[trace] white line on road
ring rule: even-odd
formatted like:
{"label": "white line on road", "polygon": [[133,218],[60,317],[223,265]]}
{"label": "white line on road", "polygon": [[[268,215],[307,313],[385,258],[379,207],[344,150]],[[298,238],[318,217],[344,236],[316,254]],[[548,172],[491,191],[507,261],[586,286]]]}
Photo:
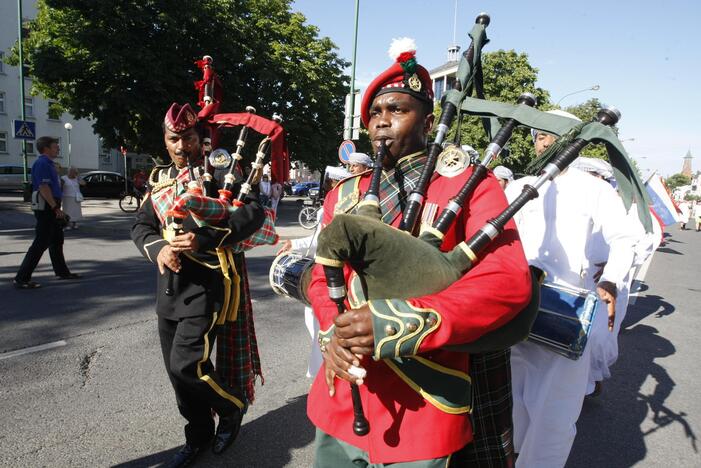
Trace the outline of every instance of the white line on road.
{"label": "white line on road", "polygon": [[32,227],[33,228],[28,228],[8,229],[0,229],[0,232],[5,233],[25,232],[26,231],[33,231],[36,229]]}
{"label": "white line on road", "polygon": [[67,342],[63,340],[57,341],[40,345],[21,349],[8,352],[0,354],[0,360],[40,351],[42,351],[59,347],[65,346]]}

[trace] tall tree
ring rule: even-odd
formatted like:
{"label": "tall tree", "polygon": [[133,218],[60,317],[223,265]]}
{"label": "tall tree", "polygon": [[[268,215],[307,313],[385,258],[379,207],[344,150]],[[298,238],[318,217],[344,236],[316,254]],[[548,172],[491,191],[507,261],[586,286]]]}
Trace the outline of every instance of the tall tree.
{"label": "tall tree", "polygon": [[[530,92],[535,95],[538,101],[537,107],[541,109],[548,109],[552,107],[549,101],[549,92],[535,85],[537,79],[538,69],[530,65],[527,54],[517,52],[513,50],[499,50],[494,52],[484,53],[483,58],[484,90],[487,99],[511,103],[515,103],[519,95],[525,92]],[[506,165],[516,172],[521,172],[534,156],[533,145],[527,129],[517,128],[509,143],[509,158],[496,163]],[[460,141],[464,144],[469,144],[481,153],[489,142],[479,119],[471,117],[466,117],[461,124]],[[456,125],[454,125],[448,138],[454,138]],[[438,106],[436,110],[437,118],[440,111]]]}
{"label": "tall tree", "polygon": [[344,97],[348,79],[342,72],[346,64],[337,54],[335,45],[327,38],[318,38],[318,28],[306,23],[305,16],[290,10],[291,0],[103,0],[96,2],[85,0],[38,0],[38,17],[31,24],[29,37],[25,41],[26,55],[33,79],[33,91],[56,101],[66,110],[78,118],[93,118],[95,131],[111,146],[125,145],[136,151],[158,155],[164,153],[160,125],[165,111],[172,102],[195,102],[193,82],[201,76],[193,61],[207,54],[213,56],[224,87],[223,112],[241,112],[246,105],[253,105],[261,115],[283,114],[291,155],[317,169],[334,158],[341,135]]}

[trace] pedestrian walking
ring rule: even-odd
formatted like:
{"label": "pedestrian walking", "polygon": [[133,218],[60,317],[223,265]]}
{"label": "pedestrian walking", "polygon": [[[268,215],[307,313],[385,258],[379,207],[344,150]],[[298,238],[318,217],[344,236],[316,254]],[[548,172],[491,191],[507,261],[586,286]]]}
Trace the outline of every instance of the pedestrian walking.
{"label": "pedestrian walking", "polygon": [[65,261],[63,250],[64,239],[63,230],[68,219],[61,208],[61,204],[63,195],[54,162],[60,151],[58,139],[47,136],[43,136],[37,139],[36,147],[40,154],[32,166],[31,174],[33,191],[32,196],[32,207],[36,221],[34,241],[29,248],[13,281],[16,288],[21,289],[34,289],[40,287],[40,284],[31,280],[32,275],[44,252],[48,249],[54,273],[58,279],[65,280],[77,279],[81,276],[75,273],[71,273]]}
{"label": "pedestrian walking", "polygon": [[63,211],[69,216],[70,222],[66,229],[77,229],[77,222],[83,219],[82,210],[82,203],[84,198],[80,190],[80,186],[84,186],[86,183],[78,177],[78,172],[76,168],[72,166],[68,169],[68,174],[61,177],[61,184],[63,196],[62,200],[63,204]]}

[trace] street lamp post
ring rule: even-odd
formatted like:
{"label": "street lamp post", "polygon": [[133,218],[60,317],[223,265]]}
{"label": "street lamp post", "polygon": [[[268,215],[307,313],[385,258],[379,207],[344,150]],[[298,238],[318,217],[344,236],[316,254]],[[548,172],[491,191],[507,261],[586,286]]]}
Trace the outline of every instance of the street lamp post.
{"label": "street lamp post", "polygon": [[597,84],[590,87],[572,92],[564,95],[557,101],[555,105],[558,106],[563,99],[569,96],[583,92],[590,91],[597,91],[600,89],[600,85]]}
{"label": "street lamp post", "polygon": [[71,136],[72,124],[69,122],[65,123],[64,126],[65,130],[66,128],[67,134],[68,151],[67,158],[67,169],[71,167]]}

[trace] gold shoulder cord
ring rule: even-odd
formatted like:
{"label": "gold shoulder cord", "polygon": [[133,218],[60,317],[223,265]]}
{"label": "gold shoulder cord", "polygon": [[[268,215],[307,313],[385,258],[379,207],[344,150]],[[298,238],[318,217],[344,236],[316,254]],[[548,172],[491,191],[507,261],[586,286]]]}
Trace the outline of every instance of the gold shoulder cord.
{"label": "gold shoulder cord", "polygon": [[[169,177],[162,181],[157,180],[161,170],[165,168],[159,167],[155,167],[152,171],[149,178],[149,183],[152,188],[151,193],[154,194],[162,190],[175,184],[177,180]],[[170,172],[170,167],[168,167],[168,171]]]}

